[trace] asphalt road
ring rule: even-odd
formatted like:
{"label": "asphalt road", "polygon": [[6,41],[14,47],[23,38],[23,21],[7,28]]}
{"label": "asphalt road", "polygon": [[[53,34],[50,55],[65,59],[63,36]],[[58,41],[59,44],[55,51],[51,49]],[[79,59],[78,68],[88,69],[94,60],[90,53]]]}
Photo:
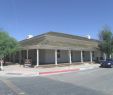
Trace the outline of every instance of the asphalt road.
{"label": "asphalt road", "polygon": [[1,80],[0,83],[0,95],[15,95],[15,94],[8,86],[7,88],[7,84],[6,86]]}
{"label": "asphalt road", "polygon": [[78,72],[74,72],[62,74],[46,76],[38,77],[26,77],[10,78],[2,78],[1,77],[2,81],[0,81],[0,95],[113,95],[113,68],[101,68],[97,69],[89,70]]}

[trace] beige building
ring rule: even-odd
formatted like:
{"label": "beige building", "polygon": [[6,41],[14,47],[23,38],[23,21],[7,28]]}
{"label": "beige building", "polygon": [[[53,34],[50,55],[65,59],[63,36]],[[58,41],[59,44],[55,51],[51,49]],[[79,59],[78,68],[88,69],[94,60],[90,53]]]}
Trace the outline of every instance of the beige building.
{"label": "beige building", "polygon": [[12,60],[20,63],[24,63],[25,58],[26,59],[30,59],[32,60],[32,64],[37,66],[45,64],[56,64],[54,65],[65,63],[72,64],[88,62],[92,63],[92,62],[97,60],[101,57],[102,59],[103,55],[99,50],[98,45],[99,42],[96,40],[85,37],[83,37],[72,35],[62,33],[54,32],[49,32],[44,34],[32,37],[29,38],[24,40],[20,41],[21,47],[22,45],[22,50],[15,55],[14,55]]}

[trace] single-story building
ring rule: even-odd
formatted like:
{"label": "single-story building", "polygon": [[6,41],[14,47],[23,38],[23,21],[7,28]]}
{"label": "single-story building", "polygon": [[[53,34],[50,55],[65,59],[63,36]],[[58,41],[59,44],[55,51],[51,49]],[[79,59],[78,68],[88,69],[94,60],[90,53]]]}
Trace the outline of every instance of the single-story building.
{"label": "single-story building", "polygon": [[92,39],[85,37],[83,37],[67,34],[55,32],[48,32],[41,35],[36,36],[20,41],[21,47],[22,45],[22,50],[13,56],[12,60],[15,62],[24,63],[24,60],[27,59],[31,59],[33,64],[37,66],[45,64],[55,64],[55,65],[64,63],[75,64],[78,62],[83,63],[87,61],[91,63],[94,61],[99,59],[100,57],[103,58],[103,53],[100,51],[98,46],[99,42],[98,40]]}

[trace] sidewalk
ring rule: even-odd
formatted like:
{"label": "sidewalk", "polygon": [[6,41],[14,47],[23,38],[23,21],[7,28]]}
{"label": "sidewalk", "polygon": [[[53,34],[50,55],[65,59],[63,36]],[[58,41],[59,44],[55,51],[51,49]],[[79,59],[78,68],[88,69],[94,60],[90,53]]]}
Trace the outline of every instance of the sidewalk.
{"label": "sidewalk", "polygon": [[0,71],[0,76],[7,76],[18,77],[31,76],[38,76],[39,73],[38,72],[36,68],[29,68],[31,67],[26,68],[21,65],[15,64],[17,65],[12,65],[4,66],[4,70],[2,71]]}
{"label": "sidewalk", "polygon": [[39,75],[46,75],[57,74],[61,73],[72,72],[85,70],[97,68],[99,67],[99,64],[92,64],[87,63],[83,64],[77,65],[72,64],[67,66],[62,66],[64,67],[58,66],[50,68],[46,68],[46,69],[42,67],[43,68],[38,69],[39,71]]}
{"label": "sidewalk", "polygon": [[31,67],[26,68],[17,64],[18,65],[12,65],[4,66],[4,70],[2,71],[0,71],[0,76],[10,76],[17,77],[32,76],[47,75],[56,74],[69,72],[73,72],[77,71],[91,69],[100,67],[99,66],[99,64],[90,64],[86,63],[84,64],[76,65],[72,64],[67,66],[68,65],[60,66],[62,65],[54,66],[49,66],[48,64],[48,67],[44,66],[40,66],[36,68],[29,68]]}

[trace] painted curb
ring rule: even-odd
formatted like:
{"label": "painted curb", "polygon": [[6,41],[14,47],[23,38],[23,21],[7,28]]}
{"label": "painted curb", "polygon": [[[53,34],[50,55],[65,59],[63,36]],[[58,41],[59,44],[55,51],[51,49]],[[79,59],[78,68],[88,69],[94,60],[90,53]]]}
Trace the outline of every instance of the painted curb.
{"label": "painted curb", "polygon": [[39,72],[39,76],[51,75],[56,74],[64,73],[73,72],[81,71],[93,69],[98,67],[85,67],[87,68],[82,67],[82,68],[71,69],[59,70],[46,72]]}
{"label": "painted curb", "polygon": [[82,71],[92,69],[97,68],[99,67],[94,66],[96,67],[85,67],[72,69],[56,70],[56,71],[40,72],[36,72],[35,74],[25,74],[21,73],[19,76],[17,73],[17,76],[14,72],[14,74],[9,74],[5,73],[0,75],[0,76],[5,77],[3,76],[8,77],[29,77],[40,76],[51,75],[64,73],[73,72]]}
{"label": "painted curb", "polygon": [[39,75],[46,75],[55,74],[68,72],[73,72],[81,70],[78,68],[75,69],[71,69],[59,70],[46,72],[39,72]]}

